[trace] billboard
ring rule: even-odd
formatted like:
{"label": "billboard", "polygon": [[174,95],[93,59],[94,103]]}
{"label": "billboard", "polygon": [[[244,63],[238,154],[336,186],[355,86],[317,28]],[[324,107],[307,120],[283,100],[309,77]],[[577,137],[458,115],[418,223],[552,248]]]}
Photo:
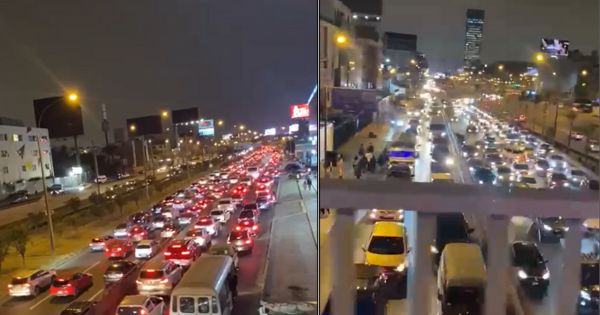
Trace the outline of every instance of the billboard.
{"label": "billboard", "polygon": [[214,136],[215,132],[214,125],[214,120],[212,119],[203,119],[198,121],[198,135],[201,136]]}
{"label": "billboard", "polygon": [[193,121],[197,121],[199,118],[198,108],[187,108],[189,109],[173,110],[171,115],[173,124],[179,124]]}
{"label": "billboard", "polygon": [[309,104],[297,104],[295,105],[291,105],[290,108],[290,117],[293,119],[308,118],[310,115],[310,109]]}
{"label": "billboard", "polygon": [[272,136],[276,135],[276,128],[267,128],[269,129],[265,129],[264,135],[267,136]]}
{"label": "billboard", "polygon": [[143,117],[131,118],[126,120],[127,128],[128,133],[129,137],[137,137],[149,135],[154,135],[162,133],[162,123],[160,115],[152,115]]}
{"label": "billboard", "polygon": [[[74,103],[68,100],[63,96],[59,96],[34,100],[34,111],[36,124],[40,121],[40,127],[48,129],[50,138],[63,138],[81,135],[84,133],[82,117],[82,110],[79,103]],[[39,119],[43,113],[42,120]]]}
{"label": "billboard", "polygon": [[369,111],[373,112],[378,110],[378,92],[374,90],[350,89],[342,88],[331,88],[331,106],[336,109],[342,110],[348,112],[360,112]]}
{"label": "billboard", "polygon": [[299,131],[299,124],[293,124],[291,125],[290,125],[288,130],[289,134],[291,134]]}
{"label": "billboard", "polygon": [[541,41],[540,50],[545,53],[549,54],[551,57],[568,56],[570,42],[566,40],[542,38]]}
{"label": "billboard", "polygon": [[413,52],[417,50],[417,35],[413,34],[408,34],[389,32],[385,32],[384,37],[384,48],[391,50],[398,50],[409,51]]}

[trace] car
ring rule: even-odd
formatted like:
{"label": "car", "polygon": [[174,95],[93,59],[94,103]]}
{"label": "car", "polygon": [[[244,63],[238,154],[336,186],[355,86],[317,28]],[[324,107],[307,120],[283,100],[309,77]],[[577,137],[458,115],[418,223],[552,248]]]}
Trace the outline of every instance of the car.
{"label": "car", "polygon": [[260,176],[256,181],[257,183],[262,184],[269,187],[270,186],[272,185],[273,181],[272,179],[266,176]]}
{"label": "car", "polygon": [[166,224],[163,229],[160,233],[160,237],[163,238],[170,238],[174,237],[177,232],[177,228],[172,224]]}
{"label": "car", "polygon": [[8,292],[10,297],[22,297],[27,296],[36,297],[44,290],[50,287],[56,276],[56,272],[42,269],[22,271],[15,277],[11,281],[8,285]]}
{"label": "car", "polygon": [[94,252],[103,251],[104,251],[105,246],[105,242],[114,239],[111,235],[106,235],[101,237],[93,238],[89,244],[90,251]]}
{"label": "car", "polygon": [[218,209],[213,209],[212,211],[211,209],[210,215],[213,219],[215,221],[224,224],[229,221],[229,220],[231,216],[231,212]]}
{"label": "car", "polygon": [[584,135],[580,132],[572,131],[570,135],[571,139],[578,141],[582,140],[584,139]]}
{"label": "car", "polygon": [[220,231],[221,225],[214,220],[211,216],[203,216],[198,219],[194,225],[194,230],[203,229],[207,231],[212,237],[218,236],[218,235]]}
{"label": "car", "polygon": [[238,223],[245,220],[252,220],[256,223],[260,222],[259,221],[259,217],[255,211],[249,209],[245,209],[239,212],[237,223],[238,221]]}
{"label": "car", "polygon": [[436,234],[433,243],[430,247],[430,251],[433,256],[433,265],[432,265],[434,272],[437,272],[441,254],[448,243],[472,243],[471,234],[474,232],[474,228],[470,228],[464,214],[459,212],[453,213],[438,213],[436,216]]}
{"label": "car", "polygon": [[587,149],[589,152],[596,153],[600,152],[600,148],[599,141],[595,139],[588,139]]}
{"label": "car", "polygon": [[531,176],[523,176],[518,179],[518,181],[521,185],[522,183],[521,187],[535,189],[541,189],[545,188],[543,182],[537,180],[535,177]]}
{"label": "car", "polygon": [[476,157],[478,157],[480,153],[479,153],[477,148],[475,146],[471,145],[463,145],[462,148],[462,153],[463,157],[468,159]]}
{"label": "car", "polygon": [[476,125],[471,124],[466,127],[466,133],[469,134],[474,134],[478,133],[478,129]]}
{"label": "car", "polygon": [[208,251],[207,254],[212,255],[223,255],[230,256],[233,260],[233,261],[235,268],[239,270],[239,258],[236,251],[231,245],[227,244],[215,244],[217,245],[213,245]]}
{"label": "car", "polygon": [[514,177],[514,178],[518,180],[520,176],[528,176],[532,174],[532,170],[530,168],[529,164],[525,163],[518,163],[516,162],[511,165],[511,170]]}
{"label": "car", "polygon": [[231,245],[237,252],[246,252],[251,253],[253,249],[254,243],[253,239],[248,230],[240,229],[235,229],[230,232],[227,240],[227,244]]}
{"label": "car", "polygon": [[578,169],[571,169],[570,174],[570,183],[571,181],[573,187],[578,187],[576,188],[585,187],[587,184],[587,177],[586,173],[582,170]]}
{"label": "car", "polygon": [[406,180],[411,180],[414,175],[414,171],[413,166],[405,163],[389,163],[387,168],[386,173],[387,178],[401,179]]}
{"label": "car", "polygon": [[267,185],[261,183],[257,183],[257,185],[255,187],[255,192],[269,191],[270,187]]}
{"label": "car", "polygon": [[253,179],[251,177],[247,176],[243,177],[242,177],[239,182],[241,184],[243,184],[247,186],[253,185],[252,184]]}
{"label": "car", "polygon": [[[260,196],[257,196],[255,202],[259,209],[261,210],[265,210],[270,208],[273,202],[272,203],[272,199],[264,195]],[[262,195],[265,192],[261,192]]]}
{"label": "car", "polygon": [[556,154],[552,154],[547,157],[550,166],[550,170],[555,171],[561,172],[563,170],[567,169],[568,165],[568,164],[564,157],[560,155]]}
{"label": "car", "polygon": [[75,301],[65,308],[60,314],[61,315],[92,315],[95,313],[96,307],[98,303],[94,301]]}
{"label": "car", "polygon": [[139,225],[135,225],[131,227],[129,234],[130,237],[133,242],[138,242],[148,237],[148,233],[144,226]]}
{"label": "car", "polygon": [[217,203],[217,209],[226,211],[232,213],[234,212],[236,207],[232,199],[230,198],[221,198]]}
{"label": "car", "polygon": [[511,244],[512,268],[520,286],[528,293],[540,298],[546,295],[550,280],[550,273],[546,265],[546,261],[541,254],[535,243],[518,241]]}
{"label": "car", "polygon": [[162,315],[167,307],[164,301],[161,297],[156,296],[136,295],[126,295],[121,301],[117,308],[116,315]]}
{"label": "car", "polygon": [[165,259],[174,263],[181,266],[187,267],[199,257],[201,253],[199,248],[195,242],[190,240],[175,240],[166,246],[163,254]]}
{"label": "car", "polygon": [[541,243],[552,241],[556,242],[563,238],[565,234],[568,230],[565,220],[561,217],[549,217],[547,218],[535,218],[531,227],[531,232],[536,239]]}
{"label": "car", "polygon": [[165,224],[167,224],[168,220],[164,215],[160,214],[156,214],[152,217],[150,227],[151,230],[159,230],[163,228],[164,228]]}
{"label": "car", "polygon": [[488,167],[492,168],[496,168],[500,166],[505,165],[506,163],[503,158],[503,155],[496,153],[489,153],[485,155],[485,161]]}
{"label": "car", "polygon": [[135,258],[140,259],[148,259],[155,255],[159,250],[159,246],[157,242],[153,240],[141,240],[136,246],[134,252],[134,254]]}
{"label": "car", "polygon": [[114,283],[119,281],[135,269],[136,265],[135,263],[130,261],[124,260],[118,260],[120,261],[115,261],[110,264],[107,268],[103,275],[105,284],[109,284]]}
{"label": "car", "polygon": [[165,261],[159,259],[148,262],[142,269],[136,281],[138,293],[144,295],[169,295],[177,283],[181,280],[183,273],[183,267],[169,261]]}
{"label": "car", "polygon": [[20,203],[29,200],[29,196],[27,191],[25,190],[20,190],[9,194],[6,198],[7,201],[12,204]]}
{"label": "car", "polygon": [[503,165],[499,166],[495,169],[495,170],[497,182],[503,184],[508,184],[516,179],[515,178],[513,174],[513,173],[511,168]]}
{"label": "car", "polygon": [[106,183],[108,181],[108,177],[104,175],[99,175],[95,180],[96,183]]}
{"label": "car", "polygon": [[454,164],[454,162],[449,150],[449,148],[444,146],[435,146],[432,151],[432,160],[441,163],[443,163],[449,166]]}
{"label": "car", "polygon": [[496,184],[496,176],[492,169],[483,167],[475,170],[473,174],[474,179],[476,183],[483,184]]}
{"label": "car", "polygon": [[571,187],[571,183],[569,181],[568,177],[563,173],[552,173],[549,178],[550,183],[550,187],[551,189],[558,188],[567,188]]}
{"label": "car", "polygon": [[243,230],[248,231],[249,235],[253,237],[258,235],[260,231],[260,226],[258,223],[251,219],[245,219],[247,220],[242,220],[238,222],[238,224],[233,229],[239,231]]}
{"label": "car", "polygon": [[50,288],[50,295],[54,297],[61,296],[78,296],[83,291],[93,286],[93,278],[91,274],[87,273],[78,272],[69,277],[56,277],[52,284]]}
{"label": "car", "polygon": [[231,185],[236,184],[238,183],[240,179],[239,176],[235,175],[231,175],[228,179],[228,180]]}
{"label": "car", "polygon": [[185,226],[191,224],[193,220],[196,216],[195,213],[185,212],[178,216],[177,219],[177,223],[180,227]]}
{"label": "car", "polygon": [[591,254],[582,254],[581,267],[580,290],[578,298],[578,314],[598,314],[598,307],[600,303],[600,283],[598,275],[600,272],[600,267],[599,269],[600,262],[597,255]]}
{"label": "car", "polygon": [[376,209],[372,209],[369,213],[369,219],[373,220],[374,221],[400,221],[400,222],[404,220],[404,209],[390,210]]}
{"label": "car", "polygon": [[105,256],[111,259],[123,259],[130,255],[133,251],[133,244],[128,240],[113,239],[107,242],[105,246],[104,252]]}
{"label": "car", "polygon": [[482,168],[483,168],[485,164],[484,163],[482,160],[474,158],[472,158],[467,160],[467,165],[471,174],[474,174],[477,169]]}
{"label": "car", "polygon": [[125,223],[120,223],[122,224],[117,225],[114,230],[113,233],[114,238],[117,239],[125,239],[129,237],[129,232],[131,227],[129,224]]}
{"label": "car", "polygon": [[365,262],[370,265],[379,266],[383,268],[388,272],[390,271],[394,272],[405,273],[408,261],[407,257],[408,252],[405,229],[403,224],[396,222],[380,221],[375,223],[366,245],[362,247],[365,254]]}
{"label": "car", "polygon": [[535,163],[535,174],[538,176],[546,177],[550,169],[550,165],[548,161],[545,159],[538,159]]}
{"label": "car", "polygon": [[190,229],[188,232],[187,230],[184,240],[191,240],[195,242],[201,249],[205,250],[211,246],[212,237],[211,236],[205,229]]}
{"label": "car", "polygon": [[209,181],[209,179],[207,178],[202,177],[204,178],[200,178],[197,183],[200,185],[207,185]]}
{"label": "car", "polygon": [[64,193],[63,186],[60,184],[54,184],[47,188],[49,194],[53,196],[55,196],[60,195]]}
{"label": "car", "polygon": [[433,162],[432,160],[431,165],[431,181],[434,182],[441,182],[439,181],[451,182],[453,181],[449,167],[445,164],[444,164],[437,162]]}

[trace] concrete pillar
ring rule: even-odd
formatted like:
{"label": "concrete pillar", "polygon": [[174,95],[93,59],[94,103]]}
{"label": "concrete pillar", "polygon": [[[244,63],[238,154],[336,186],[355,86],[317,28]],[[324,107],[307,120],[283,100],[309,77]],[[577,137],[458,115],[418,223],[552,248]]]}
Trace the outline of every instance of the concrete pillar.
{"label": "concrete pillar", "polygon": [[486,219],[486,234],[490,236],[487,240],[487,285],[485,295],[485,315],[502,315],[506,314],[506,308],[509,280],[509,257],[508,228],[509,218],[501,215],[492,215]]}
{"label": "concrete pillar", "polygon": [[353,255],[354,249],[354,209],[337,209],[336,218],[331,230],[330,235],[332,262],[331,270],[333,275],[332,280],[333,280],[331,298],[331,315],[350,315],[355,314],[355,307],[356,289],[354,283],[355,276],[355,271]]}
{"label": "concrete pillar", "polygon": [[567,220],[567,225],[569,229],[565,236],[562,258],[562,264],[559,275],[551,275],[551,283],[558,286],[555,291],[556,295],[553,300],[555,303],[553,309],[553,315],[572,315],[576,314],[578,296],[580,291],[581,265],[581,258],[582,222],[578,218],[577,220]]}
{"label": "concrete pillar", "polygon": [[433,278],[432,273],[432,256],[430,250],[433,243],[436,225],[436,218],[435,214],[411,211],[408,215],[409,224],[413,223],[414,225],[409,236],[413,238],[410,255],[408,268],[407,291],[408,304],[409,310],[408,314],[430,314],[433,296],[431,290]]}

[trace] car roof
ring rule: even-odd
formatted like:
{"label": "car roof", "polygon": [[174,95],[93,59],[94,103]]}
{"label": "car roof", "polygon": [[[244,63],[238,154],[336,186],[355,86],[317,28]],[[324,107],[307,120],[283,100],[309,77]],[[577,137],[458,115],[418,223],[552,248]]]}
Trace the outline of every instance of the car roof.
{"label": "car roof", "polygon": [[120,302],[119,306],[136,306],[143,305],[148,298],[147,296],[143,295],[129,295],[124,297],[122,301]]}
{"label": "car roof", "polygon": [[395,222],[389,222],[379,221],[374,224],[372,234],[375,236],[394,236],[392,237],[401,236],[405,236],[405,231],[404,227],[401,223]]}
{"label": "car roof", "polygon": [[140,241],[139,240],[138,245],[151,245],[153,242],[153,240],[145,239]]}
{"label": "car roof", "polygon": [[18,271],[14,278],[27,278],[40,271],[43,271],[40,269],[30,269],[26,270]]}

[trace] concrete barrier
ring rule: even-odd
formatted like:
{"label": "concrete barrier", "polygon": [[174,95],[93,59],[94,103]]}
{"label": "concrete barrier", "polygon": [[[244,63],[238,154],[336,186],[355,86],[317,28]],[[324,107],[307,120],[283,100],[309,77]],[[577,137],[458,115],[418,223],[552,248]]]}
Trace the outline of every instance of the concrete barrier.
{"label": "concrete barrier", "polygon": [[94,310],[94,315],[107,314],[114,314],[119,304],[124,296],[137,294],[136,279],[137,279],[142,265],[138,264],[135,269],[134,269],[127,274],[118,282],[110,285],[105,288],[98,300],[96,300],[97,304]]}

